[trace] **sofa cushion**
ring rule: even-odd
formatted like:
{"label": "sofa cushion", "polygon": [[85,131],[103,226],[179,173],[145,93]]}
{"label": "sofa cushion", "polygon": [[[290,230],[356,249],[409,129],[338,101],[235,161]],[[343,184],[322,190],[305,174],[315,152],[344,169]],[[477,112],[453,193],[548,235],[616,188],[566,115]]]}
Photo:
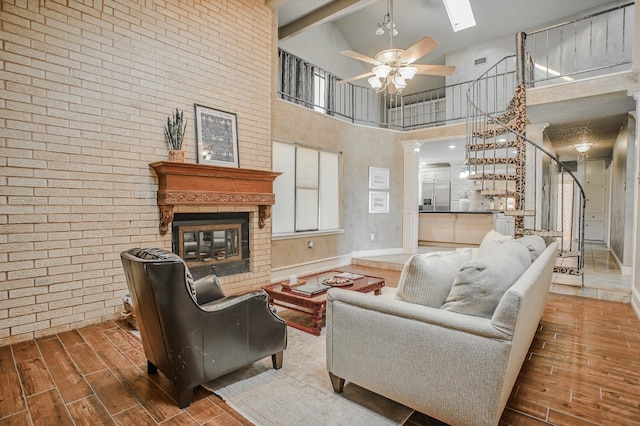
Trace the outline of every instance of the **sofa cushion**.
{"label": "sofa cushion", "polygon": [[490,318],[503,295],[517,280],[531,264],[529,250],[522,244],[511,241],[500,244],[493,249],[493,253],[489,256],[482,256],[464,263],[461,267],[456,277],[450,292],[441,308],[449,311],[486,318]]}
{"label": "sofa cushion", "polygon": [[494,230],[491,230],[484,236],[477,251],[474,256],[474,258],[491,255],[494,249],[505,242],[510,241],[514,238],[509,235],[504,235]]}
{"label": "sofa cushion", "polygon": [[437,252],[422,254],[417,254],[411,257],[405,264],[401,275],[396,293],[396,299],[411,303],[437,308],[443,304],[449,293],[457,273],[463,263],[471,259],[471,250],[461,251]]}
{"label": "sofa cushion", "polygon": [[524,236],[520,238],[512,240],[524,245],[529,250],[531,258],[531,262],[533,263],[541,253],[545,250],[547,246],[543,238],[539,236],[533,235],[528,236]]}

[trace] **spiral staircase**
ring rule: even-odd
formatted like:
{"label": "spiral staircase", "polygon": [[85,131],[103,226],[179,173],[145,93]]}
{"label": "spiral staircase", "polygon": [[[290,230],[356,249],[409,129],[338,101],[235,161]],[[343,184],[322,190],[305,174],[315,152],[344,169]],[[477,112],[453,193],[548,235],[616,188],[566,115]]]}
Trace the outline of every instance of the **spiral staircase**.
{"label": "spiral staircase", "polygon": [[559,257],[553,272],[583,277],[584,263],[584,219],[586,203],[585,193],[574,173],[546,148],[526,136],[528,122],[526,104],[525,61],[515,55],[505,58],[488,70],[471,85],[467,93],[468,106],[467,127],[466,164],[469,179],[480,196],[493,200],[495,211],[513,218],[514,237],[519,238],[526,235],[538,235],[548,240],[556,240],[560,246]]}

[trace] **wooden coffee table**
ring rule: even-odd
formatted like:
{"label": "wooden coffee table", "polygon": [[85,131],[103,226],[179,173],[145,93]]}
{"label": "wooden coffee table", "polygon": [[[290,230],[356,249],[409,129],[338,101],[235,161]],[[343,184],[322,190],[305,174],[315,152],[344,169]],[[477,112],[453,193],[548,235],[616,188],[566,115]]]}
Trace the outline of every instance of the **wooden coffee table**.
{"label": "wooden coffee table", "polygon": [[[308,332],[315,335],[320,335],[323,319],[323,315],[326,310],[326,303],[327,291],[313,296],[308,296],[295,293],[285,287],[284,289],[280,283],[276,283],[261,287],[268,293],[272,305],[278,306],[293,310],[311,316],[313,327],[307,327],[301,324],[290,321],[286,321],[289,326]],[[337,288],[365,293],[372,292],[378,296],[385,285],[385,279],[380,277],[371,276],[360,274],[364,277],[354,280],[354,284],[347,286],[342,286]],[[323,273],[300,277],[300,279],[304,279],[309,283],[321,283],[326,279],[331,278],[342,271],[329,271]]]}

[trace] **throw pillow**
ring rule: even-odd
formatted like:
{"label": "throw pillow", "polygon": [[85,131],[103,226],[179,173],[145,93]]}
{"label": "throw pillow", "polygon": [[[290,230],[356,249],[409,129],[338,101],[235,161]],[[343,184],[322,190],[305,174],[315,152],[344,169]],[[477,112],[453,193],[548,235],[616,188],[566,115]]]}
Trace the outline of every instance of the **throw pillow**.
{"label": "throw pillow", "polygon": [[456,277],[450,292],[441,308],[449,311],[486,318],[491,318],[502,296],[517,280],[525,271],[531,263],[529,251],[524,245],[514,242],[506,242],[495,248],[492,256],[483,256],[467,262],[461,266],[460,270]]}
{"label": "throw pillow", "polygon": [[533,263],[541,253],[545,250],[547,246],[543,238],[539,236],[533,235],[528,236],[524,236],[520,238],[514,240],[514,241],[524,245],[529,250],[531,258],[531,262]]}
{"label": "throw pillow", "polygon": [[438,252],[413,255],[405,264],[399,282],[395,298],[407,302],[437,308],[443,304],[450,291],[456,275],[461,265],[471,259],[471,250],[463,251]]}
{"label": "throw pillow", "polygon": [[498,246],[505,242],[513,239],[513,237],[509,235],[504,235],[494,230],[491,230],[486,234],[481,242],[479,247],[474,258],[480,257],[492,254],[493,250]]}

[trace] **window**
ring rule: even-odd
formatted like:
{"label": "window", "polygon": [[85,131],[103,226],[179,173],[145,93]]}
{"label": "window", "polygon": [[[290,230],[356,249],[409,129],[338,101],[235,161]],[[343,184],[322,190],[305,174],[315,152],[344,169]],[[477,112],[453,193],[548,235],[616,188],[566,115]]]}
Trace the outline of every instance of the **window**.
{"label": "window", "polygon": [[283,173],[274,181],[274,189],[276,200],[273,210],[273,234],[290,234],[302,232],[310,232],[336,230],[340,227],[340,188],[339,153],[320,150],[315,148],[280,142],[274,142],[273,151],[273,169]]}
{"label": "window", "polygon": [[321,72],[316,69],[314,73],[313,79],[314,89],[313,93],[314,101],[314,110],[324,113],[326,112],[326,98],[325,94],[326,86],[326,81],[325,76]]}

